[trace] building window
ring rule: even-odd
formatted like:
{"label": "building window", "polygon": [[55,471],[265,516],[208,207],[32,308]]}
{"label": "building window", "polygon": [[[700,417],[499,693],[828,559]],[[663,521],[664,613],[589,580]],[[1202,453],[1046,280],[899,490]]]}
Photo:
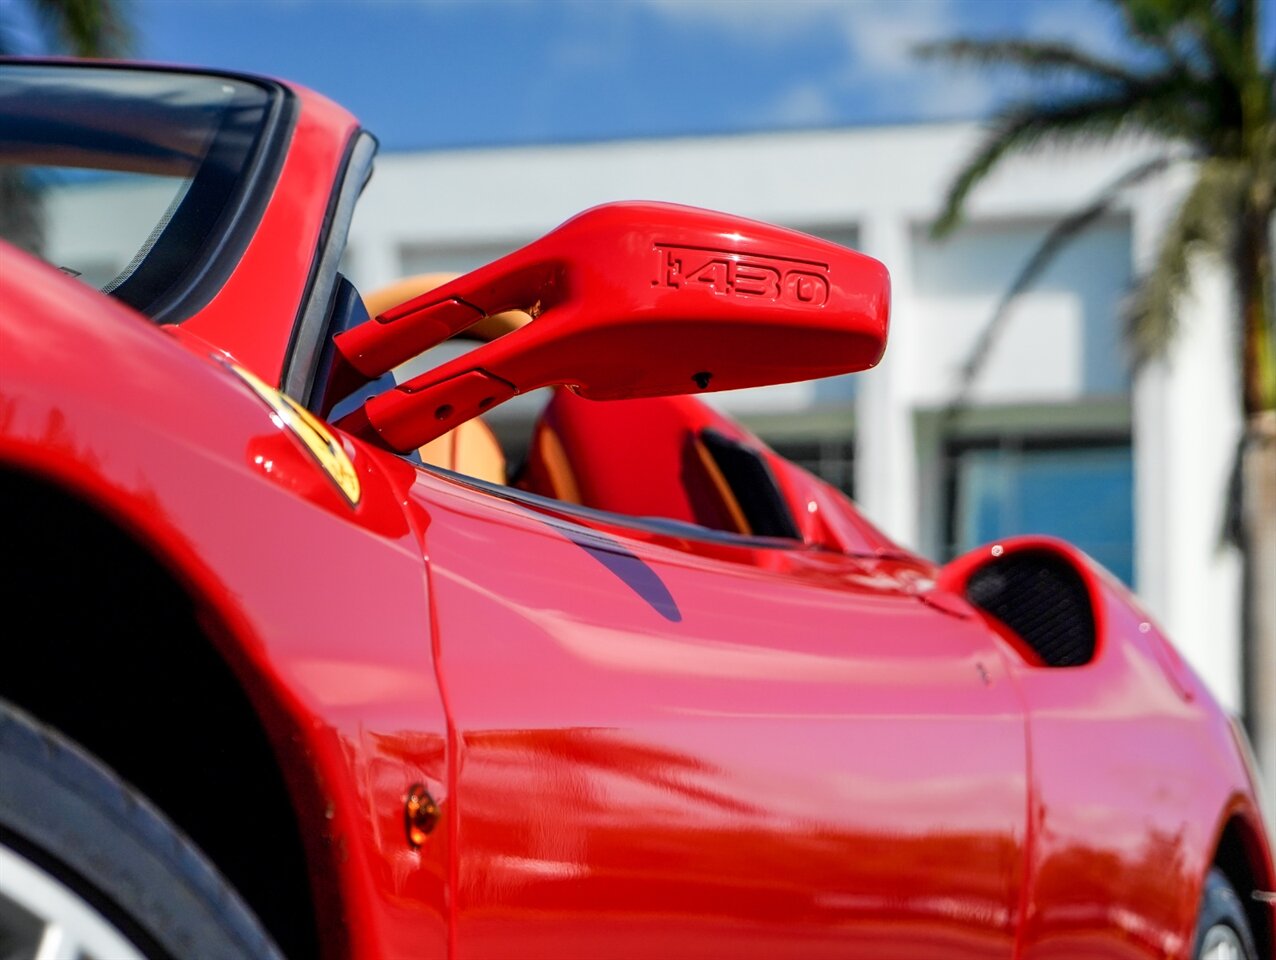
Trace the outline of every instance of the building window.
{"label": "building window", "polygon": [[842,491],[849,497],[854,496],[854,440],[829,438],[809,440],[767,440],[769,446],[786,459],[802,467]]}
{"label": "building window", "polygon": [[[1131,282],[1131,225],[1127,216],[1102,218],[1064,247],[1037,279],[1011,304],[998,336],[985,350],[984,367],[972,389],[972,401],[981,404],[1056,403],[1127,395],[1130,381],[1119,316]],[[1029,219],[974,222],[941,242],[930,237],[927,226],[917,224],[912,235],[916,334],[928,347],[916,357],[918,400],[925,406],[944,406],[958,380],[958,366],[970,355],[1007,288],[1054,225],[1052,220]]]}
{"label": "building window", "polygon": [[950,557],[999,538],[1020,534],[1048,534],[1073,542],[1128,585],[1134,581],[1133,496],[1132,452],[1128,437],[1105,439],[1051,439],[1012,437],[981,441],[961,441],[950,444],[947,453],[947,543]]}

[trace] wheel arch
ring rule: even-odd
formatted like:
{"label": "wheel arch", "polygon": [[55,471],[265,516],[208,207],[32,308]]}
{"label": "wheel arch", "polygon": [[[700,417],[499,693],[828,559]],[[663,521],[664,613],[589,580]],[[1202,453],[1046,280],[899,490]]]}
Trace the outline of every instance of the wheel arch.
{"label": "wheel arch", "polygon": [[1262,854],[1261,832],[1256,819],[1244,805],[1236,804],[1229,810],[1220,827],[1211,864],[1223,872],[1241,900],[1260,956],[1276,956],[1276,933],[1273,929],[1271,908],[1250,895],[1255,890],[1270,890],[1276,883]]}
{"label": "wheel arch", "polygon": [[12,511],[7,540],[11,569],[0,581],[0,600],[9,628],[4,670],[0,670],[0,695],[70,737],[140,791],[199,846],[244,898],[287,955],[314,956],[320,951],[319,908],[312,890],[303,831],[304,823],[275,752],[279,736],[273,737],[259,710],[268,693],[263,684],[253,685],[252,697],[226,651],[232,631],[214,605],[205,602],[158,551],[118,519],[67,484],[35,470],[0,462],[0,495]]}

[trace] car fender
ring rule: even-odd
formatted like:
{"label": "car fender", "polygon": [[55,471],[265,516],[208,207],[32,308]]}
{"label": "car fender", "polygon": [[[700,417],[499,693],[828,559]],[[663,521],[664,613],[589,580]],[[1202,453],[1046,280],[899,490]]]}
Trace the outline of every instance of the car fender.
{"label": "car fender", "polygon": [[181,344],[131,311],[10,247],[0,248],[0,467],[41,478],[94,506],[153,554],[187,590],[211,626],[209,637],[243,686],[262,722],[288,783],[319,903],[321,938],[329,949],[358,956],[445,951],[446,837],[414,850],[404,837],[404,794],[416,783],[446,804],[446,722],[435,672],[421,543],[376,452],[340,436],[362,488],[353,506],[266,404],[216,355],[205,353],[193,337]]}
{"label": "car fender", "polygon": [[[1028,719],[1031,769],[1031,866],[1025,904],[1024,955],[1053,950],[1078,950],[1095,929],[1114,926],[1149,955],[1181,955],[1190,948],[1202,886],[1212,865],[1224,866],[1248,907],[1253,889],[1271,889],[1272,857],[1263,836],[1258,798],[1230,718],[1126,587],[1076,547],[1048,536],[1012,537],[967,553],[942,568],[937,588],[972,601],[991,630],[1002,638],[1015,681],[1023,692]],[[1086,624],[1093,651],[1062,663],[1048,641],[1073,617]],[[991,597],[971,588],[978,573],[1001,577],[1005,592]],[[1254,900],[1255,934],[1270,944],[1271,917]],[[1243,855],[1234,858],[1226,848],[1228,836],[1242,837]],[[1051,583],[1074,583],[1068,594]]]}

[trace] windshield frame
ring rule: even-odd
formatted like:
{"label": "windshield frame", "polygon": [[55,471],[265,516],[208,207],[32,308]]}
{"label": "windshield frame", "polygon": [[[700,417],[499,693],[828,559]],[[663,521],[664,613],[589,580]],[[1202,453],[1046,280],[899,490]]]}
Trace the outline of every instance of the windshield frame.
{"label": "windshield frame", "polygon": [[[177,324],[195,315],[209,303],[228,280],[249,245],[267,207],[287,154],[298,111],[298,97],[281,83],[240,73],[121,62],[78,62],[55,58],[0,58],[0,68],[40,67],[67,71],[69,81],[81,70],[114,70],[227,80],[265,93],[264,109],[234,181],[221,183],[222,206],[197,242],[182,242],[181,232],[191,221],[202,194],[201,176],[225,177],[225,170],[208,163],[197,175],[160,235],[134,266],[132,272],[109,294],[160,324]],[[219,136],[215,136],[209,154],[218,149]]]}

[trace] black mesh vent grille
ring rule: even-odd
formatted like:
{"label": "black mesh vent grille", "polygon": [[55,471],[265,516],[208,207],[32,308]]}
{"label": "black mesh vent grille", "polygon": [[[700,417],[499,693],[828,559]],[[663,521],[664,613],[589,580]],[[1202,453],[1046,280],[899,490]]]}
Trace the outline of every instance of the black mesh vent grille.
{"label": "black mesh vent grille", "polygon": [[972,575],[967,584],[966,596],[971,603],[1004,623],[1038,654],[1046,665],[1056,667],[1081,665],[1090,661],[1095,652],[1096,633],[1094,617],[1088,593],[1079,574],[1067,561],[1051,553],[1039,551],[1025,551],[992,561]]}

